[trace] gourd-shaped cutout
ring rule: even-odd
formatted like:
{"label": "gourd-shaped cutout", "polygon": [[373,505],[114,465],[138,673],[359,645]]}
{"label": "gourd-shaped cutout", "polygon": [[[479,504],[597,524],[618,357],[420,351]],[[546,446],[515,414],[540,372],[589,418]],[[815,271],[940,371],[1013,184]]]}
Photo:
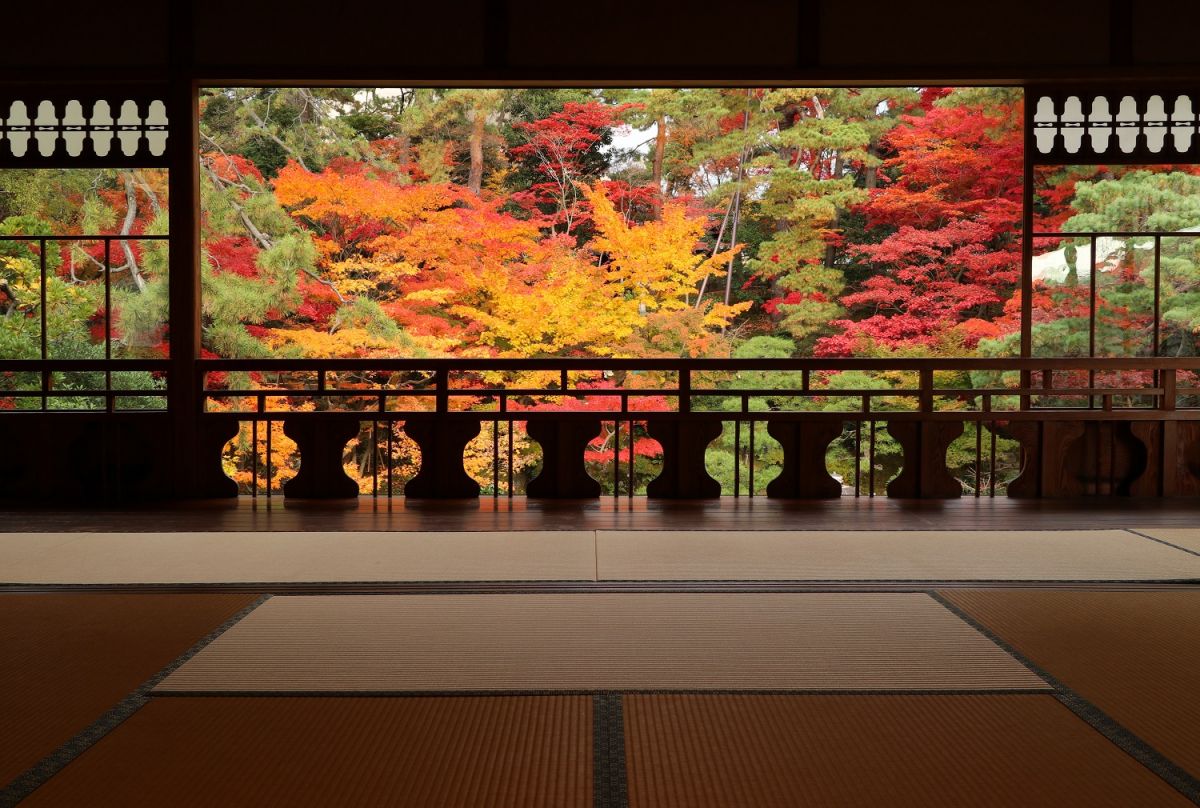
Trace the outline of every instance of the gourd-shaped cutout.
{"label": "gourd-shaped cutout", "polygon": [[1117,124],[1118,146],[1123,153],[1132,153],[1136,148],[1140,121],[1136,100],[1131,96],[1124,96],[1121,100],[1116,118]]}
{"label": "gourd-shaped cutout", "polygon": [[121,146],[122,153],[126,156],[131,157],[137,154],[141,137],[141,127],[142,123],[136,102],[132,100],[127,100],[122,103],[120,115],[117,121],[118,132],[117,136]]}
{"label": "gourd-shaped cutout", "polygon": [[1179,153],[1187,152],[1190,148],[1193,135],[1195,131],[1195,123],[1196,119],[1191,100],[1189,96],[1180,94],[1176,99],[1171,118],[1171,132],[1174,142],[1174,147]]}
{"label": "gourd-shaped cutout", "polygon": [[108,101],[104,100],[97,100],[94,104],[90,122],[92,146],[95,156],[104,157],[108,155],[112,145],[114,121]]}
{"label": "gourd-shaped cutout", "polygon": [[1082,127],[1085,120],[1081,100],[1076,96],[1070,96],[1066,100],[1061,118],[1061,129],[1065,148],[1067,152],[1073,154],[1078,152],[1081,146],[1084,134]]}
{"label": "gourd-shaped cutout", "polygon": [[38,112],[34,124],[35,129],[34,136],[37,143],[39,154],[44,157],[49,157],[53,155],[57,147],[58,133],[58,118],[53,102],[44,99],[38,106]]}
{"label": "gourd-shaped cutout", "polygon": [[155,100],[150,103],[147,116],[145,121],[147,142],[150,153],[154,156],[160,156],[165,153],[168,134],[167,128],[168,124],[165,104],[160,100]]}
{"label": "gourd-shaped cutout", "polygon": [[1092,149],[1096,154],[1101,154],[1107,151],[1112,132],[1112,116],[1107,98],[1103,96],[1097,96],[1093,98],[1089,120],[1091,124],[1088,130]]}
{"label": "gourd-shaped cutout", "polygon": [[71,100],[65,105],[62,123],[63,127],[63,138],[67,154],[72,157],[78,157],[82,152],[86,135],[84,131],[87,121],[84,116],[82,104],[77,100]]}
{"label": "gourd-shaped cutout", "polygon": [[1162,97],[1158,95],[1152,95],[1147,101],[1145,113],[1143,117],[1143,130],[1147,148],[1150,152],[1155,153],[1162,151],[1165,141],[1167,116],[1164,102]]}
{"label": "gourd-shaped cutout", "polygon": [[1034,117],[1035,129],[1034,134],[1037,148],[1040,153],[1047,154],[1053,150],[1057,129],[1052,125],[1058,122],[1053,99],[1048,96],[1043,96],[1038,99]]}
{"label": "gourd-shaped cutout", "polygon": [[24,157],[27,151],[31,135],[27,128],[32,124],[24,101],[17,100],[11,103],[8,121],[10,151],[13,157]]}

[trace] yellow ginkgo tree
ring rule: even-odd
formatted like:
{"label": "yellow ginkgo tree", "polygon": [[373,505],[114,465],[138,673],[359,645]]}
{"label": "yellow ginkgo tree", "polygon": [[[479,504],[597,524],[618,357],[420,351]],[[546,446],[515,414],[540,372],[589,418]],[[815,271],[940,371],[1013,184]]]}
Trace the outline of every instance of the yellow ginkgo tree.
{"label": "yellow ginkgo tree", "polygon": [[632,224],[617,210],[600,186],[582,189],[593,209],[593,217],[597,233],[589,244],[604,272],[604,284],[608,293],[626,302],[626,316],[637,326],[631,330],[646,338],[640,347],[659,354],[668,346],[655,345],[651,335],[666,332],[676,334],[683,352],[691,355],[708,354],[722,349],[714,342],[710,329],[725,330],[737,315],[751,307],[749,301],[729,305],[716,300],[702,301],[698,309],[695,300],[697,287],[705,277],[723,276],[731,258],[741,247],[709,255],[699,248],[708,223],[707,217],[690,213],[682,202],[674,201],[664,204],[660,219]]}

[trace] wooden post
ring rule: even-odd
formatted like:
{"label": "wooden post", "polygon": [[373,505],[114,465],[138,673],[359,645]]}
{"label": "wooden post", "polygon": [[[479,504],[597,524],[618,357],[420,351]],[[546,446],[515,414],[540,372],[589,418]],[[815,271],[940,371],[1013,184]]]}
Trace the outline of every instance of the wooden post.
{"label": "wooden post", "polygon": [[168,377],[168,404],[171,420],[172,470],[176,496],[182,498],[198,497],[198,463],[200,459],[197,437],[201,408],[200,381],[197,363],[201,344],[199,231],[200,225],[197,107],[197,92],[192,80],[193,54],[191,23],[192,3],[188,0],[179,0],[171,4],[170,77],[166,102],[169,125],[169,192],[171,209],[169,294],[170,366]]}

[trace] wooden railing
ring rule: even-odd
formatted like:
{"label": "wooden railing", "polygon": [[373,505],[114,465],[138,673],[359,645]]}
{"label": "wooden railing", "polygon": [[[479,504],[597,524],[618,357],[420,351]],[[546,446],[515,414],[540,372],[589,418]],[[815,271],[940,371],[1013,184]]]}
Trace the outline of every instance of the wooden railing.
{"label": "wooden railing", "polygon": [[[100,498],[237,496],[239,485],[230,479],[231,441],[242,433],[252,447],[240,491],[308,498],[374,495],[449,498],[489,495],[585,499],[602,494],[698,499],[726,494],[800,499],[883,495],[920,498],[1005,495],[1019,497],[1200,495],[1200,358],[1066,359],[823,359],[745,360],[625,359],[199,360],[194,363],[196,397],[189,406],[198,448],[186,459],[197,475],[183,490],[162,458],[179,458],[181,443],[168,439],[172,422],[159,405],[171,384],[165,360],[0,360],[0,482],[10,500],[80,491]],[[514,431],[526,445],[540,448],[541,470],[514,485]],[[733,453],[732,474],[720,483],[706,468],[706,448],[726,430],[722,445]],[[295,443],[288,476],[272,468],[271,436],[278,433]],[[348,447],[366,443],[366,478],[356,483],[343,470]],[[652,472],[633,453],[635,435],[661,447]],[[755,461],[766,440],[778,441],[773,480]],[[1012,472],[998,484],[997,441],[1013,449]],[[416,443],[410,468],[395,468],[394,440]],[[122,389],[122,373],[136,370],[156,383],[144,389]],[[488,457],[468,474],[463,461],[471,443]],[[894,462],[888,469],[877,463],[876,448],[885,439]],[[838,474],[829,464],[831,444],[847,457]],[[597,435],[606,435],[605,465],[595,462]]]}
{"label": "wooden railing", "polygon": [[[636,424],[662,448],[662,472],[645,487],[648,497],[703,498],[720,495],[721,487],[705,468],[705,448],[732,422],[735,452],[741,453],[743,425],[751,443],[762,426],[782,447],[782,469],[766,490],[767,496],[797,499],[839,497],[850,481],[832,478],[826,466],[826,447],[853,430],[855,493],[862,493],[861,458],[872,476],[876,431],[883,428],[903,449],[902,469],[887,485],[888,496],[922,498],[961,497],[965,484],[947,469],[946,449],[969,428],[974,432],[975,496],[995,492],[995,475],[983,486],[983,469],[996,464],[996,435],[1020,443],[1020,473],[1005,486],[1008,496],[1045,497],[1100,495],[1166,496],[1200,494],[1200,386],[1200,358],[1060,359],[808,359],[762,360],[618,359],[207,360],[199,362],[201,458],[207,495],[236,495],[237,487],[221,471],[221,453],[244,423],[270,440],[277,422],[300,454],[299,471],[282,487],[284,495],[309,498],[357,496],[360,487],[343,472],[344,447],[367,425],[385,464],[373,463],[374,492],[393,492],[390,443],[397,423],[420,450],[419,470],[402,487],[407,497],[454,498],[479,496],[480,484],[464,470],[464,451],[485,425],[491,424],[493,496],[512,473],[512,424],[522,423],[543,454],[540,473],[527,485],[529,497],[582,498],[600,496],[600,484],[585,468],[584,451],[608,423],[617,439]],[[618,445],[613,452],[613,494],[621,486]],[[500,442],[501,425],[507,425],[507,456]],[[755,492],[752,442],[749,493]],[[386,454],[380,450],[381,431],[389,442]],[[742,481],[735,477],[732,494],[741,493]]]}

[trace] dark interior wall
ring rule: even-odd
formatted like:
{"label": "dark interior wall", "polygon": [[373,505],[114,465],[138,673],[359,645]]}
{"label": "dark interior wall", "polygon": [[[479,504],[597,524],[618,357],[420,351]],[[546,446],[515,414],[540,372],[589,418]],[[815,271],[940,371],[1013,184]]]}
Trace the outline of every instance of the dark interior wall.
{"label": "dark interior wall", "polygon": [[126,0],[98,5],[93,0],[56,0],[52,3],[8,3],[3,13],[7,35],[0,65],[9,81],[49,78],[103,78],[162,79],[173,51],[202,78],[230,80],[329,81],[352,77],[377,81],[508,80],[800,80],[904,82],[922,80],[991,81],[1189,75],[1200,62],[1195,40],[1200,28],[1200,5],[1172,0],[1043,0],[888,2],[884,0],[598,0],[565,4],[562,0],[428,0],[354,4],[321,0]]}

